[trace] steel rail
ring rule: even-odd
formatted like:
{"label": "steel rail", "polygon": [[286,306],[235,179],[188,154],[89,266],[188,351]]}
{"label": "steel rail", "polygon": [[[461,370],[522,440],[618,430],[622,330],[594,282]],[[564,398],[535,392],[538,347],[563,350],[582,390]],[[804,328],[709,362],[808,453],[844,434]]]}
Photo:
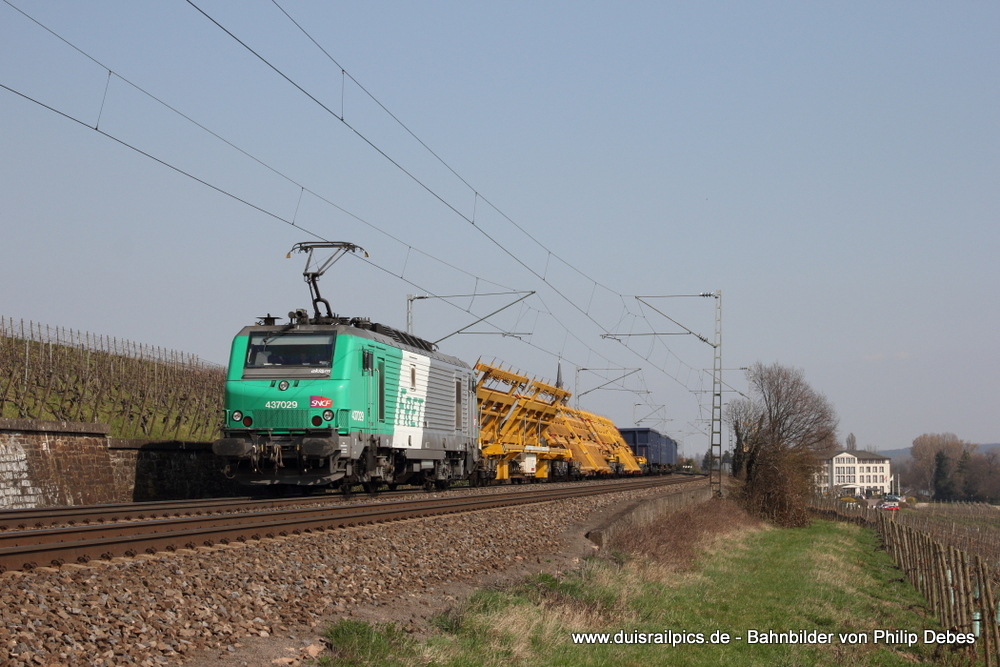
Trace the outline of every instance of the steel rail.
{"label": "steel rail", "polygon": [[373,523],[560,500],[578,497],[677,484],[690,479],[667,478],[608,485],[553,489],[539,491],[393,501],[392,502],[325,506],[281,510],[146,521],[66,528],[58,528],[0,533],[0,571],[11,569],[29,570],[42,565],[58,565],[71,561],[84,562],[97,558],[110,559],[119,556],[134,556],[143,551],[150,553],[226,543],[234,540],[243,541],[321,530],[329,530]]}
{"label": "steel rail", "polygon": [[[329,516],[337,518],[359,519],[373,513],[377,513],[389,503],[337,504],[240,513],[238,504],[233,506],[234,511],[226,514],[198,515],[183,517],[155,518],[139,521],[6,532],[0,534],[0,547],[67,542],[78,536],[99,535],[105,537],[121,537],[168,532],[187,525],[206,527],[224,527],[228,525],[243,525],[276,517],[305,518],[316,516]],[[393,501],[392,506],[401,510],[428,507],[445,507],[456,503],[472,505],[477,503],[468,496],[422,499]],[[550,497],[561,489],[551,489],[535,492],[529,497]],[[613,488],[618,489],[634,489],[635,483],[626,482]],[[531,492],[521,491],[517,495],[527,497]],[[488,498],[497,494],[471,497],[474,498]]]}
{"label": "steel rail", "polygon": [[[299,504],[341,503],[352,498],[402,496],[408,494],[421,494],[425,492],[420,486],[409,486],[393,490],[379,490],[374,496],[361,492],[345,495],[341,493],[274,497],[246,496],[220,497],[183,500],[153,501],[16,509],[0,509],[0,531],[38,529],[63,525],[87,524],[202,515],[211,513],[234,512],[242,509],[255,510],[259,508],[277,507]],[[458,486],[452,490],[471,489],[478,487]]]}
{"label": "steel rail", "polygon": [[223,503],[250,502],[257,499],[250,497],[233,497],[222,499],[217,498],[174,501],[161,501],[99,504],[78,506],[64,506],[23,509],[10,509],[0,510],[0,530],[6,530],[14,526],[22,530],[33,527],[38,528],[63,523],[109,521],[140,519],[149,519],[174,515],[180,512],[202,512],[206,509]]}
{"label": "steel rail", "polygon": [[[200,515],[272,507],[279,507],[291,504],[315,504],[343,502],[344,495],[325,494],[327,495],[264,498],[252,496],[104,504],[4,510],[0,510],[0,531],[13,530],[24,530],[60,525],[89,524]],[[379,495],[399,495],[419,492],[417,487],[392,491],[380,491]]]}
{"label": "steel rail", "polygon": [[[200,515],[296,505],[330,504],[339,503],[350,497],[366,497],[363,493],[345,497],[341,494],[331,494],[262,498],[258,496],[222,497],[185,500],[152,501],[20,509],[0,509],[0,531],[39,529],[47,527],[112,523],[128,521]],[[395,490],[381,490],[375,496],[382,498],[391,496],[424,493],[420,487],[409,487]],[[473,489],[478,487],[455,487],[454,490]],[[511,486],[506,492],[522,492]],[[501,487],[481,487],[487,489]]]}

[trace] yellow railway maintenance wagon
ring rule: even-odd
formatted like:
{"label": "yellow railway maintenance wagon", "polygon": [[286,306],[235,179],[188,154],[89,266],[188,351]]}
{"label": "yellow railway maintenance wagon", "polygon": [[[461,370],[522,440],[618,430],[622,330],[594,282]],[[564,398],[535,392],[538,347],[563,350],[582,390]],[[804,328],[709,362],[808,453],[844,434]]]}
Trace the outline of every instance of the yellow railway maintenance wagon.
{"label": "yellow railway maintenance wagon", "polygon": [[480,361],[476,365],[480,426],[481,463],[486,479],[518,481],[640,474],[642,468],[612,422],[605,417],[569,407],[570,392],[519,373]]}
{"label": "yellow railway maintenance wagon", "polygon": [[505,480],[548,479],[554,462],[568,463],[571,459],[571,451],[557,444],[547,442],[543,434],[556,416],[560,403],[570,395],[564,390],[501,367],[478,362],[475,367],[477,374],[477,397],[479,404],[482,464],[487,470],[487,479]]}

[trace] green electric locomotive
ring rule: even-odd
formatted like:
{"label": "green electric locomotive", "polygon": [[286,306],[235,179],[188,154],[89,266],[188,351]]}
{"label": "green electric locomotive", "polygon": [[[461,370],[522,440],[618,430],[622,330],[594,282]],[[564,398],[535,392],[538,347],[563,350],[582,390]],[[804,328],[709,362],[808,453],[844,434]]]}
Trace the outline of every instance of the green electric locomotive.
{"label": "green electric locomotive", "polygon": [[[212,445],[215,454],[225,459],[224,472],[244,484],[286,484],[310,489],[339,486],[346,491],[359,484],[372,493],[382,485],[422,484],[428,488],[446,488],[453,480],[476,479],[479,458],[476,388],[473,369],[459,359],[437,352],[431,343],[401,331],[360,318],[336,317],[318,291],[317,278],[343,253],[361,250],[350,243],[299,243],[292,249],[309,253],[305,275],[312,291],[314,315],[300,309],[289,314],[289,323],[280,326],[275,317],[266,316],[256,325],[243,328],[233,342],[226,384],[223,435]],[[311,272],[314,249],[332,249],[335,255]]]}

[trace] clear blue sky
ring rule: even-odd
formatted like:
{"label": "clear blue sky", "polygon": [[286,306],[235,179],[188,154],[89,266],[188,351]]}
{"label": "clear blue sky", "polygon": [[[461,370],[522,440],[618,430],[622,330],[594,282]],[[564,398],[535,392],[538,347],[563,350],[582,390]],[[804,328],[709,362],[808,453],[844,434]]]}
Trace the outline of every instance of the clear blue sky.
{"label": "clear blue sky", "polygon": [[[861,448],[906,448],[920,433],[949,431],[975,443],[1000,442],[1000,308],[1000,6],[995,3],[410,3],[278,1],[336,62],[332,61],[270,1],[195,3],[304,90],[299,90],[184,0],[153,2],[0,2],[0,85],[0,110],[0,314],[163,345],[224,363],[233,334],[266,312],[282,315],[309,302],[300,259],[283,257],[293,243],[319,237],[359,243],[371,259],[344,258],[320,282],[336,311],[405,327],[406,295],[536,290],[538,294],[440,347],[471,362],[493,359],[551,381],[560,360],[566,385],[583,393],[619,375],[640,367],[642,371],[582,397],[580,405],[627,425],[638,419],[678,436],[688,454],[701,456],[708,444],[710,347],[691,336],[600,337],[605,333],[675,333],[678,328],[633,297],[723,290],[723,367],[732,370],[758,361],[796,366],[838,409],[841,439],[853,431]],[[416,334],[436,340],[503,305],[508,296],[417,301]],[[714,300],[690,298],[651,302],[684,326],[712,338]],[[18,7],[88,55],[83,55],[11,7]],[[131,149],[126,143],[210,184],[218,191]],[[725,381],[745,391],[742,372],[730,370]],[[207,128],[201,129],[146,93]]]}

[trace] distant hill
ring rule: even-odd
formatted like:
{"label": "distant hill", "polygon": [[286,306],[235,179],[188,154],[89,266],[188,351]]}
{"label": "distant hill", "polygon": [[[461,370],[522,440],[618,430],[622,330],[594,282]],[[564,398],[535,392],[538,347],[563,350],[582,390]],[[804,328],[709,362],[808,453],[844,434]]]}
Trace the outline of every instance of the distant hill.
{"label": "distant hill", "polygon": [[910,448],[906,448],[904,449],[899,449],[878,451],[877,453],[883,456],[886,456],[893,460],[909,458],[910,454]]}
{"label": "distant hill", "polygon": [[[903,449],[899,449],[878,451],[877,453],[883,456],[887,456],[894,461],[907,459],[910,455],[910,448]],[[977,451],[984,453],[993,450],[1000,453],[1000,443],[995,443],[991,444],[980,444]]]}

